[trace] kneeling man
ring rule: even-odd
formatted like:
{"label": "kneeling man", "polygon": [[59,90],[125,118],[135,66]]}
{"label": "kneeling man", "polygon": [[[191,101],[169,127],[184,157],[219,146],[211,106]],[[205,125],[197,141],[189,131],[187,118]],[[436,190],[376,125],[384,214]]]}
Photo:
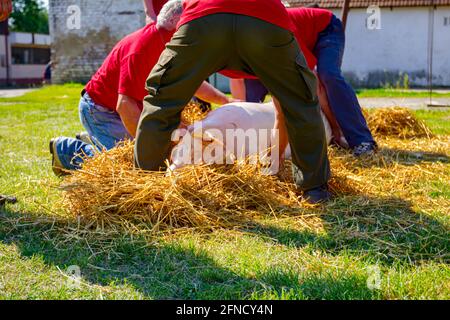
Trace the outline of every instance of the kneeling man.
{"label": "kneeling man", "polygon": [[[172,37],[182,9],[169,3],[162,9],[157,23],[150,24],[121,40],[114,48],[100,68],[83,90],[79,106],[80,119],[88,134],[84,134],[76,139],[64,137],[53,139],[50,143],[50,150],[53,156],[53,170],[56,175],[62,175],[69,170],[79,169],[85,156],[92,156],[99,150],[113,148],[118,142],[134,138],[143,106],[142,101],[147,94],[145,83],[148,75],[157,62],[167,43]],[[204,81],[196,95],[203,100],[213,103],[224,104],[231,102],[225,95]]]}
{"label": "kneeling man", "polygon": [[[336,120],[355,156],[366,156],[371,155],[377,150],[377,145],[370,131],[354,90],[343,77],[341,68],[345,46],[345,32],[341,21],[330,11],[322,9],[300,7],[302,8],[287,8],[289,16],[295,27],[295,36],[307,59],[309,67],[313,70],[317,65],[317,73],[325,91],[320,94],[324,97],[322,107],[329,106],[332,114],[327,114],[332,122]],[[246,79],[232,84],[238,98],[251,102],[261,102],[269,92],[259,80],[251,79]]]}

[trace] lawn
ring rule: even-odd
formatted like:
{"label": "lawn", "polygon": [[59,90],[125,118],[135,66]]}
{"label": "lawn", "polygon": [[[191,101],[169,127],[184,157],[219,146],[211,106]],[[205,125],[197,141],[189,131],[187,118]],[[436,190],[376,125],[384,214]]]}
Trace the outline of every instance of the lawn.
{"label": "lawn", "polygon": [[[428,98],[430,97],[430,93],[426,90],[421,90],[399,89],[386,89],[380,88],[382,89],[358,89],[357,92],[359,98]],[[450,92],[447,91],[441,92],[437,90],[438,92],[434,91],[432,95],[433,99],[438,98],[450,98]]]}
{"label": "lawn", "polygon": [[[0,100],[0,193],[17,196],[18,204],[9,204],[0,209],[0,299],[450,299],[450,218],[448,209],[450,204],[450,172],[448,144],[442,147],[446,154],[436,154],[427,149],[425,156],[404,152],[390,168],[400,171],[415,168],[420,172],[418,180],[410,181],[406,177],[401,186],[392,186],[373,195],[344,196],[309,216],[266,217],[255,222],[252,227],[219,230],[206,234],[188,230],[156,236],[139,233],[134,234],[106,229],[94,229],[79,223],[59,207],[61,192],[58,188],[60,180],[51,173],[48,140],[59,135],[72,136],[82,130],[76,111],[81,87],[77,85],[50,86],[19,98]],[[448,143],[450,111],[417,111],[417,115]],[[380,174],[372,179],[385,179],[387,172],[375,166],[374,171]],[[356,161],[357,170],[364,171],[368,166]],[[80,281],[72,279],[70,274],[81,274]]]}

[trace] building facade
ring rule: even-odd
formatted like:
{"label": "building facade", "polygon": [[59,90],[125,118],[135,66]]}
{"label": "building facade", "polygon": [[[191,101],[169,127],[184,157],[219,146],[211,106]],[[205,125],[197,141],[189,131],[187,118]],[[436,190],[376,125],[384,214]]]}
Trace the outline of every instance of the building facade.
{"label": "building facade", "polygon": [[0,29],[0,86],[13,85],[20,85],[41,84],[45,68],[50,60],[50,49],[51,41],[49,35],[15,32],[9,32],[5,21]]}
{"label": "building facade", "polygon": [[[351,0],[346,32],[347,40],[343,64],[344,75],[355,85],[360,87],[403,86],[406,81],[412,86],[423,87],[431,84],[438,87],[450,87],[450,0]],[[330,9],[339,17],[341,16],[342,0],[315,1],[311,0],[290,0],[291,6],[299,6],[317,3],[322,7]]]}
{"label": "building facade", "polygon": [[117,42],[126,35],[145,25],[145,17],[142,0],[49,0],[49,7],[50,32],[53,44],[52,49],[52,56],[55,63],[53,70],[53,83],[76,82],[87,82],[103,61],[108,53]]}
{"label": "building facade", "polygon": [[[354,85],[362,87],[375,87],[402,84],[407,82],[412,86],[427,86],[431,81],[434,86],[450,87],[450,0],[352,0],[347,27],[347,46],[343,64],[344,73]],[[143,26],[145,22],[142,0],[49,0],[50,28],[53,43],[52,56],[56,63],[53,74],[54,82],[86,82],[101,64],[108,53],[119,39]],[[316,3],[335,12],[339,18],[341,14],[342,0],[283,0],[287,6],[302,6]],[[212,80],[221,89],[227,90],[227,80],[216,75]]]}

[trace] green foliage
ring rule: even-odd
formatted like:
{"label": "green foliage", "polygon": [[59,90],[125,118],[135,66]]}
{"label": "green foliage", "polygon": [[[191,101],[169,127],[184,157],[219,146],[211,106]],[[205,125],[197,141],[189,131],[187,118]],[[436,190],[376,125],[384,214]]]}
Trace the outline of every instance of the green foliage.
{"label": "green foliage", "polygon": [[384,82],[383,88],[388,90],[390,89],[405,90],[410,89],[410,79],[408,74],[406,73],[400,72],[397,79],[396,79],[394,84],[391,84],[388,80],[385,84]]}
{"label": "green foliage", "polygon": [[13,11],[10,16],[11,20],[11,30],[13,31],[34,33],[49,34],[49,30],[48,13],[46,9],[43,5],[41,1],[37,0],[13,0]]}

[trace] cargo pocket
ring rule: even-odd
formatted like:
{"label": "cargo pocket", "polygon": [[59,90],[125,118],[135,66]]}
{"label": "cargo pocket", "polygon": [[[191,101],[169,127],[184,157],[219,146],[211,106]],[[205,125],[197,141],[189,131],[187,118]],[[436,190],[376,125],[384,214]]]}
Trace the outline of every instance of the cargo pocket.
{"label": "cargo pocket", "polygon": [[156,95],[160,88],[165,74],[170,67],[173,59],[176,55],[174,51],[166,49],[162,54],[159,59],[159,60],[151,72],[147,81],[147,89],[152,96]]}
{"label": "cargo pocket", "polygon": [[304,92],[302,94],[306,102],[310,103],[314,103],[318,102],[317,94],[316,89],[317,91],[317,79],[313,72],[308,68],[306,60],[304,55],[300,53],[296,59],[296,65],[301,77],[305,84]]}

